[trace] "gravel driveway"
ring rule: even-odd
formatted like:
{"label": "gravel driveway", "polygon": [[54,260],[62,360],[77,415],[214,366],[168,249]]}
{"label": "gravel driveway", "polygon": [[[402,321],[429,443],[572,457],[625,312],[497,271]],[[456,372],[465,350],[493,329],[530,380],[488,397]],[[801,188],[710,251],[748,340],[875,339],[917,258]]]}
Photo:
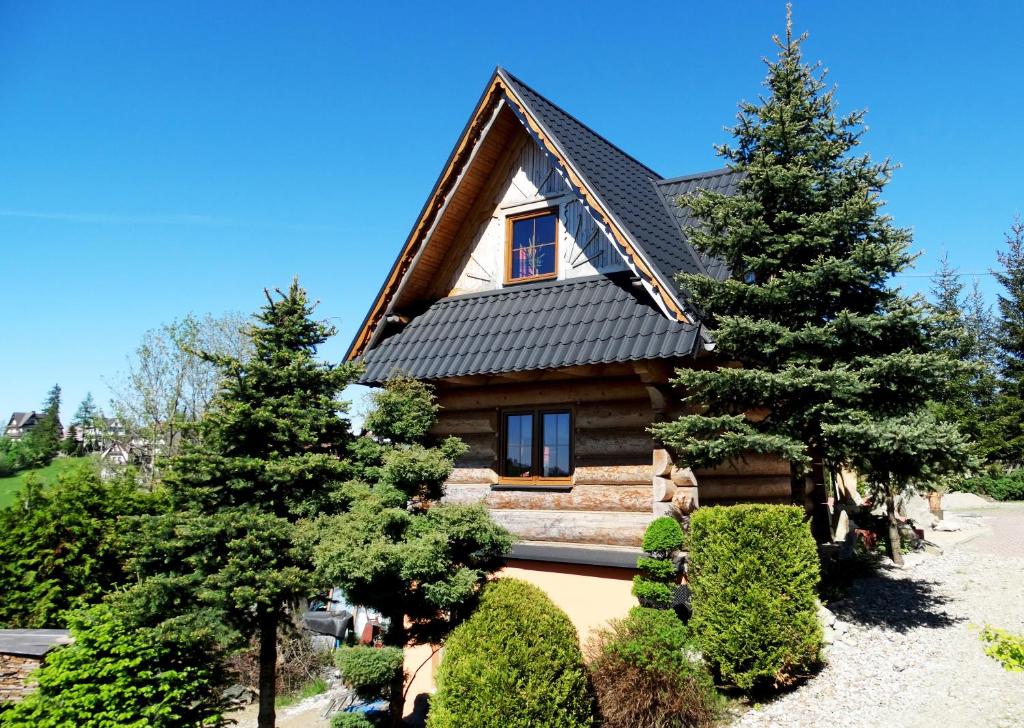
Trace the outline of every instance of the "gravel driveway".
{"label": "gravel driveway", "polygon": [[790,693],[741,714],[734,726],[820,726],[908,728],[958,728],[962,726],[1024,727],[1024,673],[1009,673],[985,654],[977,630],[987,624],[1019,633],[1024,632],[1024,504],[1012,504],[960,516],[982,525],[961,534],[928,534],[945,547],[941,555],[912,555],[904,569],[885,566],[874,576],[857,580],[842,601],[829,605],[838,618],[835,642],[827,649],[828,664],[819,675]]}

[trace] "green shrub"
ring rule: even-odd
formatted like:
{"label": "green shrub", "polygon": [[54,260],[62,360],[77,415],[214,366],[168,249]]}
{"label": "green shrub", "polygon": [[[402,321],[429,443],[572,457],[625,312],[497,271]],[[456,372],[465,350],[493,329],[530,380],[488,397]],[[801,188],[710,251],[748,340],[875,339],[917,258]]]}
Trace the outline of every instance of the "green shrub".
{"label": "green shrub", "polygon": [[1024,470],[1018,469],[1006,474],[997,476],[991,475],[984,475],[972,478],[962,479],[953,485],[954,491],[985,495],[999,501],[1007,501],[1024,500]]}
{"label": "green shrub", "polygon": [[689,630],[671,610],[635,608],[626,619],[614,621],[606,628],[597,632],[588,644],[589,663],[603,728],[683,728],[712,725],[721,710],[722,700],[715,690],[711,676],[703,662],[691,650]]}
{"label": "green shrub", "polygon": [[642,606],[663,609],[672,609],[678,570],[674,558],[675,554],[683,547],[684,535],[680,525],[673,517],[665,516],[653,520],[646,529],[642,546],[648,556],[640,557],[637,562],[637,567],[641,573],[634,576],[632,592]]}
{"label": "green shrub", "polygon": [[376,700],[386,695],[398,672],[403,669],[404,659],[404,652],[396,647],[355,646],[342,648],[336,652],[335,662],[346,685],[352,689],[359,698],[368,701]]}
{"label": "green shrub", "polygon": [[339,713],[332,717],[331,728],[376,728],[375,724],[372,720],[361,713],[350,713]]}
{"label": "green shrub", "polygon": [[134,545],[126,523],[131,523],[131,517],[154,511],[160,498],[141,493],[130,478],[101,479],[96,462],[83,460],[59,474],[58,484],[44,487],[30,477],[13,505],[0,510],[0,611],[0,626],[11,628],[55,628],[64,626],[64,614],[67,610],[98,602],[105,594],[130,581],[127,562]]}
{"label": "green shrub", "polygon": [[226,707],[223,696],[226,674],[221,668],[221,658],[206,632],[194,625],[181,624],[179,630],[136,627],[108,602],[71,614],[68,623],[75,642],[50,652],[43,666],[33,674],[39,686],[21,702],[3,714],[0,723],[5,728],[104,728],[108,725],[155,728],[178,728],[182,726],[217,725]]}
{"label": "green shrub", "polygon": [[724,683],[746,690],[788,685],[810,670],[818,661],[822,643],[822,630],[816,615],[816,589],[820,573],[817,549],[804,518],[804,509],[793,506],[757,505],[699,508],[691,518],[689,569],[693,614],[691,626],[706,660]]}
{"label": "green shrub", "polygon": [[986,626],[981,634],[981,639],[989,645],[985,649],[986,654],[999,662],[1007,671],[1016,672],[1024,671],[1024,635],[1016,635],[1006,631]]}
{"label": "green shrub", "polygon": [[478,609],[468,620],[454,630],[447,641],[428,718],[428,728],[547,728],[574,728],[592,726],[592,697],[575,629],[566,615],[539,589],[527,583],[511,579],[499,579],[484,588]]}

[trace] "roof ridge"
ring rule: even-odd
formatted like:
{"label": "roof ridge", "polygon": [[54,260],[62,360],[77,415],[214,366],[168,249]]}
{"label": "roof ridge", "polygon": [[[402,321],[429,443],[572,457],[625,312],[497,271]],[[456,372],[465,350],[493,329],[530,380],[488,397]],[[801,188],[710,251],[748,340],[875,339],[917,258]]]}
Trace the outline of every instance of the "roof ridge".
{"label": "roof ridge", "polygon": [[684,175],[671,178],[661,178],[654,183],[658,185],[708,178],[716,177],[739,172],[728,167],[723,167],[714,170]]}
{"label": "roof ridge", "polygon": [[660,174],[644,163],[601,134],[572,114],[526,83],[503,67],[499,65],[496,70],[530,91],[561,113],[570,118],[591,134],[649,172],[658,180],[664,179]]}

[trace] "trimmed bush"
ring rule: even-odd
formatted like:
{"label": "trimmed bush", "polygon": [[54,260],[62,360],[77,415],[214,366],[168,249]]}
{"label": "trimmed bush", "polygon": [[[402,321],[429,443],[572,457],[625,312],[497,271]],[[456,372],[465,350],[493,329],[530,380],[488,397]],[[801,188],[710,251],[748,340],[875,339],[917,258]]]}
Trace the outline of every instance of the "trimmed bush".
{"label": "trimmed bush", "polygon": [[437,691],[431,700],[427,726],[431,728],[572,728],[593,726],[593,702],[575,628],[565,614],[539,589],[527,583],[512,579],[500,579],[489,584],[483,591],[479,607],[469,619],[453,631],[445,645],[444,656],[437,676]]}
{"label": "trimmed bush", "polygon": [[665,516],[653,520],[646,529],[642,545],[643,550],[649,555],[638,559],[637,567],[641,573],[634,577],[632,592],[642,606],[663,609],[672,609],[678,569],[673,559],[674,555],[683,547],[684,535],[680,525],[673,517]]}
{"label": "trimmed bush", "polygon": [[363,701],[372,701],[388,695],[389,689],[399,672],[403,670],[404,652],[396,647],[355,646],[340,648],[335,655],[335,663],[341,673],[343,681]]}
{"label": "trimmed bush", "polygon": [[764,505],[738,505],[697,509],[691,518],[689,569],[693,614],[690,626],[708,663],[726,684],[748,691],[768,687],[789,685],[817,664],[822,644],[822,630],[816,613],[816,588],[820,574],[818,551],[804,518],[804,509],[794,506]]}
{"label": "trimmed bush", "polygon": [[603,728],[683,728],[712,725],[721,710],[722,700],[715,690],[711,676],[703,662],[689,649],[690,635],[687,628],[671,610],[635,608],[626,619],[613,621],[608,627],[597,632],[588,644],[589,663]]}
{"label": "trimmed bush", "polygon": [[332,717],[331,728],[376,728],[376,724],[372,720],[361,713],[339,713]]}

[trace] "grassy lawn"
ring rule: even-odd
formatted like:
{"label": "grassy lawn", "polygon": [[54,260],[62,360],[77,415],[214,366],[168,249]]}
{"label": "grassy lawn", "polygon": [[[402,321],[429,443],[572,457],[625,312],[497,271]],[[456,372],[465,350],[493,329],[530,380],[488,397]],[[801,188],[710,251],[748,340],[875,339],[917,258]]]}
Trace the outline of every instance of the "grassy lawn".
{"label": "grassy lawn", "polygon": [[22,471],[12,476],[0,478],[0,507],[6,507],[14,501],[16,492],[21,489],[25,479],[29,474],[36,474],[48,485],[56,482],[59,474],[87,458],[74,458],[62,457],[54,460],[50,465],[39,469]]}

